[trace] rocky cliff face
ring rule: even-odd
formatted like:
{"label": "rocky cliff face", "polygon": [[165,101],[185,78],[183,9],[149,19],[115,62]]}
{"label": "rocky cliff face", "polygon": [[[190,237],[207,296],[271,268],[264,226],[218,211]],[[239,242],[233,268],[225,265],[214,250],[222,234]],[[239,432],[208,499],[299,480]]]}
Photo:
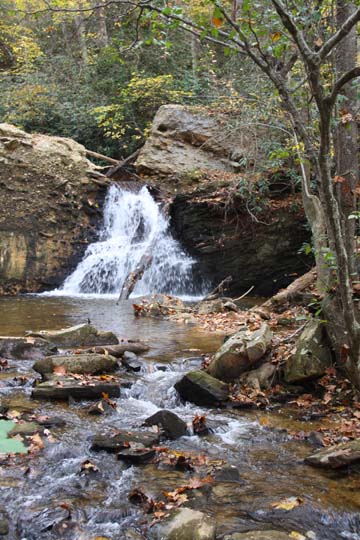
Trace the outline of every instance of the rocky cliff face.
{"label": "rocky cliff face", "polygon": [[45,290],[59,285],[81,257],[88,242],[94,239],[101,217],[101,208],[105,193],[105,188],[94,165],[85,158],[85,148],[72,140],[42,135],[30,135],[10,125],[0,123],[0,294],[9,294],[19,292]]}

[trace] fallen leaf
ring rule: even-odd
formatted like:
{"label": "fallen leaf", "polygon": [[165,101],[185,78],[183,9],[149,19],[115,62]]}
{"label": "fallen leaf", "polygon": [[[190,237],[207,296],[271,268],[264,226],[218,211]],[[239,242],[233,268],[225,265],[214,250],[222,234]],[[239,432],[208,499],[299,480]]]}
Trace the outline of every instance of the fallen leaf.
{"label": "fallen leaf", "polygon": [[66,374],[67,372],[66,367],[64,365],[54,366],[53,372],[55,375],[59,375],[61,376]]}
{"label": "fallen leaf", "polygon": [[284,499],[281,501],[272,503],[271,506],[276,509],[278,510],[282,510],[289,511],[303,503],[303,499],[299,497],[290,497],[286,499]]}

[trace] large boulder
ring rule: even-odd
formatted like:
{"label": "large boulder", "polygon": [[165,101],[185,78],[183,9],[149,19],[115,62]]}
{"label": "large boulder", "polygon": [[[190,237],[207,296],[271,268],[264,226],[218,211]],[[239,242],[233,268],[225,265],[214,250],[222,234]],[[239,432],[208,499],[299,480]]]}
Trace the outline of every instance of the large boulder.
{"label": "large boulder", "polygon": [[336,469],[348,466],[360,462],[360,438],[352,441],[343,443],[335,446],[332,446],[322,449],[305,459],[305,463],[306,463],[315,467],[322,468]]}
{"label": "large boulder", "polygon": [[229,338],[216,353],[208,368],[209,375],[228,382],[238,379],[242,373],[250,370],[265,354],[271,343],[272,333],[267,324],[263,323],[259,330],[252,332],[248,329],[244,328]]}
{"label": "large boulder", "polygon": [[101,218],[101,209],[106,193],[106,179],[97,171],[97,167],[87,160],[85,148],[71,139],[35,134],[31,135],[9,124],[0,124],[0,293],[34,292],[51,288],[60,284],[82,257],[88,243],[96,237],[96,231]]}
{"label": "large boulder", "polygon": [[38,332],[30,332],[27,334],[31,337],[39,337],[44,338],[56,345],[62,347],[79,347],[99,345],[109,344],[108,345],[118,344],[119,340],[114,333],[110,332],[99,331],[93,326],[89,324],[81,324],[76,326],[54,331],[49,331],[45,330]]}
{"label": "large boulder", "polygon": [[149,137],[140,152],[136,165],[139,172],[158,177],[162,175],[178,177],[201,169],[213,169],[227,171],[236,171],[239,167],[239,162],[245,157],[250,160],[254,150],[253,139],[248,129],[247,132],[231,129],[230,122],[226,116],[214,116],[204,109],[171,104],[161,106],[155,115]]}
{"label": "large boulder", "polygon": [[32,360],[46,356],[53,355],[57,350],[57,346],[42,338],[26,337],[0,337],[0,357],[23,360]]}
{"label": "large boulder", "polygon": [[216,528],[213,518],[199,511],[188,508],[181,508],[173,513],[170,518],[160,525],[157,526],[157,537],[166,540],[215,540]]}
{"label": "large boulder", "polygon": [[331,364],[332,360],[331,352],[326,341],[324,324],[315,319],[309,322],[301,334],[298,341],[295,352],[287,361],[285,368],[285,380],[289,383],[300,383],[304,381],[322,376]]}
{"label": "large boulder", "polygon": [[116,370],[118,366],[117,359],[109,355],[89,354],[76,354],[78,355],[60,356],[53,356],[42,359],[38,361],[33,365],[33,369],[44,376],[52,374],[55,368],[62,366],[67,373],[88,374],[94,375],[111,372]]}
{"label": "large boulder", "polygon": [[144,421],[144,425],[148,426],[152,426],[156,425],[160,427],[165,438],[172,439],[176,439],[187,434],[187,424],[179,417],[174,413],[170,411],[166,410],[160,410],[148,418]]}
{"label": "large boulder", "polygon": [[191,402],[201,406],[216,406],[228,400],[229,394],[229,390],[228,385],[217,379],[202,370],[192,371],[183,376],[181,380],[177,382],[174,386],[177,391],[183,400]]}

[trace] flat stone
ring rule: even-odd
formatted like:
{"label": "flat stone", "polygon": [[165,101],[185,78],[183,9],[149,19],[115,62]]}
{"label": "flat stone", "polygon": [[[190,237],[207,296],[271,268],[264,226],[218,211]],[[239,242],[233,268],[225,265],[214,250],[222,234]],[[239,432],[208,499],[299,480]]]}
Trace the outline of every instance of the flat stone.
{"label": "flat stone", "polygon": [[9,431],[8,436],[11,437],[18,435],[26,435],[24,436],[32,435],[38,432],[43,429],[39,426],[39,425],[33,422],[22,422],[15,424],[15,426]]}
{"label": "flat stone", "polygon": [[129,462],[134,464],[138,464],[145,463],[151,460],[155,456],[156,452],[154,449],[148,448],[141,444],[137,443],[132,443],[130,448],[126,448],[122,450],[117,454],[117,458],[120,460]]}
{"label": "flat stone", "polygon": [[210,375],[203,370],[189,372],[180,380],[174,386],[184,401],[189,401],[198,405],[212,406],[221,404],[223,402],[228,400],[229,389],[228,385]]}
{"label": "flat stone", "polygon": [[49,331],[45,330],[38,332],[29,332],[28,336],[43,338],[60,347],[77,347],[101,345],[109,344],[110,345],[118,344],[119,340],[114,333],[110,332],[99,331],[93,326],[89,324],[83,324],[55,331]]}
{"label": "flat stone", "polygon": [[230,465],[226,465],[220,469],[215,475],[215,480],[221,482],[239,482],[240,480],[240,474],[238,468],[234,466]]}
{"label": "flat stone", "polygon": [[66,425],[66,421],[63,418],[54,416],[53,417],[44,415],[45,416],[39,416],[36,420],[37,423],[45,428],[62,427]]}
{"label": "flat stone", "polygon": [[42,375],[51,374],[57,366],[58,367],[63,366],[68,373],[87,374],[95,375],[115,371],[118,367],[117,359],[109,355],[91,354],[75,354],[77,355],[55,356],[46,357],[34,363],[33,369]]}
{"label": "flat stone", "polygon": [[120,397],[120,386],[119,382],[108,382],[94,379],[94,378],[84,384],[84,381],[78,380],[71,378],[58,378],[38,384],[32,391],[31,397],[35,399],[48,400],[66,400],[70,397],[74,399],[101,399],[105,392],[110,397]]}
{"label": "flat stone", "polygon": [[42,338],[24,337],[12,337],[0,336],[0,356],[6,358],[24,360],[33,360],[54,354],[57,350],[57,346]]}
{"label": "flat stone", "polygon": [[282,531],[272,530],[265,531],[251,531],[239,533],[235,533],[230,535],[226,535],[223,540],[290,540],[292,537],[287,533]]}
{"label": "flat stone", "polygon": [[360,462],[360,439],[356,439],[356,440],[325,448],[316,452],[305,459],[305,463],[320,468],[336,469],[354,464]]}
{"label": "flat stone", "polygon": [[149,426],[155,425],[160,426],[165,438],[172,439],[174,440],[178,438],[187,434],[187,424],[179,417],[174,413],[170,411],[166,410],[161,410],[149,417],[145,420],[144,425]]}
{"label": "flat stone", "polygon": [[167,540],[215,540],[216,527],[213,518],[201,512],[187,508],[181,508],[173,513],[173,515],[166,521],[158,526],[158,537]]}
{"label": "flat stone", "polygon": [[0,536],[4,536],[8,534],[9,532],[9,526],[7,520],[3,518],[1,518],[0,521]]}
{"label": "flat stone", "polygon": [[159,436],[157,433],[150,431],[119,430],[117,434],[112,436],[106,435],[97,435],[94,437],[91,449],[97,451],[104,450],[111,453],[120,451],[127,448],[133,444],[140,444],[147,448],[159,443]]}
{"label": "flat stone", "polygon": [[101,354],[109,354],[114,357],[119,358],[123,356],[125,352],[132,352],[136,354],[140,354],[149,351],[150,347],[146,344],[142,342],[138,342],[129,340],[120,340],[119,344],[112,345],[108,344],[101,346],[96,346],[83,352],[93,352]]}

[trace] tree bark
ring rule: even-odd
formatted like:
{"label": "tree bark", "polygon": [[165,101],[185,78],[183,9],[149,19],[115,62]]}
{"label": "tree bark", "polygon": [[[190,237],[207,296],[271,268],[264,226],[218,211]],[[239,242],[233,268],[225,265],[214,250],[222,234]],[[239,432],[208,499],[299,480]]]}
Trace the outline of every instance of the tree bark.
{"label": "tree bark", "polygon": [[[75,15],[75,24],[76,32],[78,39],[81,57],[83,67],[86,67],[87,63],[88,55],[86,41],[86,34],[85,23],[83,13],[84,12],[80,11]],[[82,0],[78,0],[78,8],[81,10],[84,8]]]}

